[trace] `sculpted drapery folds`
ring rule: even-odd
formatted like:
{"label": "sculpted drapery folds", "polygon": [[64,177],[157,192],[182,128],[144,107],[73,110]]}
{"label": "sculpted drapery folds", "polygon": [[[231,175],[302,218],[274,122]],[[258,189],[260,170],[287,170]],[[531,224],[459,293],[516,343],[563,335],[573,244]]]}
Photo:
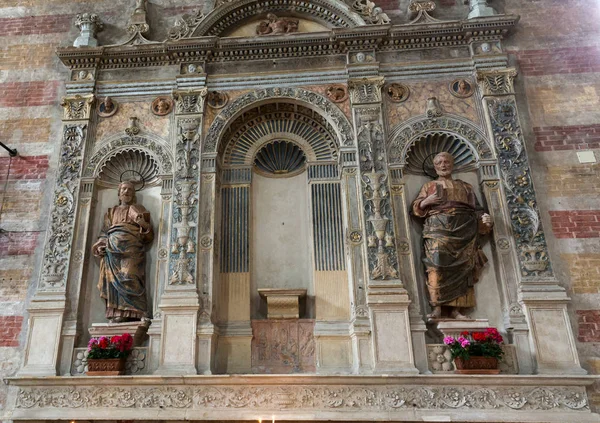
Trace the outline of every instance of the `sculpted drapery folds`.
{"label": "sculpted drapery folds", "polygon": [[450,317],[461,319],[466,317],[458,310],[475,306],[474,285],[477,281],[480,271],[487,259],[480,247],[479,236],[490,232],[492,227],[491,217],[483,211],[477,200],[472,186],[464,181],[451,179],[455,161],[450,153],[440,153],[434,157],[434,166],[439,179],[425,184],[412,204],[412,211],[415,216],[425,218],[423,230],[424,254],[423,260],[427,274],[427,286],[433,311],[428,317],[433,320],[442,317],[442,306],[450,307]]}
{"label": "sculpted drapery folds", "polygon": [[145,285],[145,254],[146,246],[153,240],[153,233],[150,221],[150,214],[141,204],[136,204],[135,193],[135,187],[133,182],[122,182],[118,187],[119,205],[108,209],[105,215],[103,227],[98,240],[92,247],[93,255],[101,258],[98,287],[101,296],[106,302],[106,317],[113,322],[121,322],[129,320],[139,320],[147,315],[147,299]]}

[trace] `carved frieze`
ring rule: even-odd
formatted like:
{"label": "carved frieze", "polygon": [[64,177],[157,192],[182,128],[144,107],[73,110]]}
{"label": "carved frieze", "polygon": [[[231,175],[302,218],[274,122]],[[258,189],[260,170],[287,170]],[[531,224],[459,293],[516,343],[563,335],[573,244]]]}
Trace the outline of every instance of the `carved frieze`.
{"label": "carved frieze", "polygon": [[197,10],[190,15],[182,17],[176,20],[174,25],[168,32],[168,39],[174,41],[182,39],[191,37],[193,33],[205,17],[200,10]]}
{"label": "carved frieze", "polygon": [[85,120],[89,119],[91,110],[95,99],[93,94],[83,96],[77,95],[73,97],[65,97],[60,105],[63,107],[63,120]]}
{"label": "carved frieze", "polygon": [[82,169],[83,151],[84,141],[86,137],[87,125],[83,124],[76,125],[65,125],[63,129],[63,139],[61,149],[61,154],[54,193],[54,198],[47,235],[42,266],[42,272],[39,284],[39,290],[60,289],[65,287],[72,242],[79,184]]}
{"label": "carved frieze", "polygon": [[489,98],[487,104],[489,111],[502,179],[507,200],[514,236],[519,258],[522,277],[552,277],[553,273],[548,255],[545,236],[540,219],[538,207],[522,132],[517,114],[516,102],[512,96],[505,98]]}
{"label": "carved frieze", "polygon": [[410,410],[489,410],[494,412],[519,410],[528,411],[554,410],[573,413],[573,421],[577,420],[578,413],[590,412],[585,388],[577,386],[527,386],[511,385],[475,386],[391,385],[384,386],[354,385],[343,386],[285,385],[211,385],[197,386],[175,385],[137,386],[106,386],[96,387],[84,386],[36,387],[22,386],[17,393],[16,409],[116,409],[177,410],[181,409],[204,410],[239,410],[244,409],[256,411],[275,410],[303,410],[307,412],[328,411],[354,411],[400,413]]}
{"label": "carved frieze", "polygon": [[498,95],[506,95],[514,93],[514,79],[517,74],[516,70],[513,67],[508,69],[489,71],[481,71],[477,72],[477,79],[484,96],[491,95],[497,96]]}
{"label": "carved frieze", "polygon": [[281,98],[286,98],[298,100],[308,103],[316,108],[321,114],[327,118],[336,129],[341,139],[342,145],[347,146],[353,145],[353,133],[350,125],[347,119],[338,107],[322,96],[316,93],[300,88],[295,88],[287,87],[285,88],[271,88],[252,92],[241,96],[231,102],[221,112],[215,119],[208,130],[204,143],[204,151],[209,152],[215,152],[217,145],[218,139],[229,122],[229,120],[252,103],[268,98],[274,99]]}

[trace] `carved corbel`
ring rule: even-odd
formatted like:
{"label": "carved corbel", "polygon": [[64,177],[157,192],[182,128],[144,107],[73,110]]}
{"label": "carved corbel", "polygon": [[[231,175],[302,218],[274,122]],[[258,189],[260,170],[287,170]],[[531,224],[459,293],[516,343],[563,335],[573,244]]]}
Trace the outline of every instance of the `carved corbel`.
{"label": "carved corbel", "polygon": [[60,105],[63,107],[63,121],[80,120],[86,120],[90,118],[91,109],[95,99],[93,94],[83,96],[79,95],[72,97],[64,97]]}
{"label": "carved corbel", "polygon": [[175,110],[177,114],[199,114],[203,113],[204,107],[204,98],[207,96],[208,90],[205,86],[201,89],[192,91],[174,91],[173,96],[175,100]]}
{"label": "carved corbel", "polygon": [[484,96],[493,96],[514,94],[514,79],[517,74],[516,68],[510,68],[506,69],[489,71],[477,71],[477,81]]}
{"label": "carved corbel", "polygon": [[382,100],[381,89],[384,84],[384,77],[365,77],[360,79],[349,79],[348,85],[350,92],[350,96],[352,104],[380,103]]}

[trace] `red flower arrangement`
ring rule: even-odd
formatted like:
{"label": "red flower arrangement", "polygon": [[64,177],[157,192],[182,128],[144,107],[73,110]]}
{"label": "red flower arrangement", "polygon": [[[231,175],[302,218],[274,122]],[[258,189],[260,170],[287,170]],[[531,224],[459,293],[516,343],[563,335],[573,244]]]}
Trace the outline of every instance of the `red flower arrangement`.
{"label": "red flower arrangement", "polygon": [[503,342],[503,338],[496,328],[488,328],[483,332],[472,332],[464,331],[458,338],[450,337],[444,337],[443,343],[449,346],[453,358],[461,358],[467,360],[472,356],[487,357],[492,357],[497,359],[501,359],[504,353],[501,346]]}
{"label": "red flower arrangement", "polygon": [[114,336],[110,338],[106,337],[94,338],[90,339],[88,346],[88,359],[102,359],[125,358],[129,355],[133,347],[133,338],[130,334],[126,333],[120,336]]}

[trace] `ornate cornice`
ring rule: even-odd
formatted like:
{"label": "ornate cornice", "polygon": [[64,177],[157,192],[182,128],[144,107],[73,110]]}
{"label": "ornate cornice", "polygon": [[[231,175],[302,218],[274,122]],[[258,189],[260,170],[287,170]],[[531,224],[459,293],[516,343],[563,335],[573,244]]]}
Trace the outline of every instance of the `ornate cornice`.
{"label": "ornate cornice", "polygon": [[207,36],[133,46],[71,47],[59,48],[56,53],[66,67],[73,69],[96,67],[103,69],[113,69],[160,66],[204,61],[215,62],[320,56],[327,56],[346,53],[350,51],[371,49],[379,52],[401,50],[417,50],[425,48],[467,46],[471,39],[483,37],[502,38],[518,21],[520,17],[513,15],[501,15],[467,20],[417,24],[393,25],[370,25],[353,28],[335,28],[327,32],[287,34],[283,36],[226,38]]}

